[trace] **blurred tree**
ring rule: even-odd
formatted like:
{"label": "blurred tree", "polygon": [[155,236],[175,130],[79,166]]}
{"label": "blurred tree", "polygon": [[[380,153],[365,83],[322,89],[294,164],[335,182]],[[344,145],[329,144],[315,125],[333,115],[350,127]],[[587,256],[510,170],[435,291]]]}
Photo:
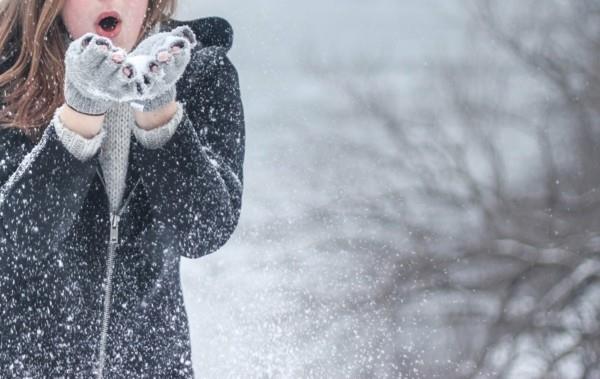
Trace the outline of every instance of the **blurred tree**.
{"label": "blurred tree", "polygon": [[[351,71],[370,74],[327,76],[322,68],[312,67],[319,76],[334,79],[352,101],[353,116],[368,117],[368,138],[349,142],[347,150],[372,163],[381,192],[368,196],[355,190],[351,208],[357,210],[364,225],[379,225],[378,234],[354,233],[353,241],[370,241],[380,254],[392,254],[386,261],[396,269],[390,291],[399,310],[392,321],[401,326],[410,302],[418,304],[427,297],[429,306],[418,305],[423,328],[443,328],[447,335],[445,352],[421,356],[422,359],[445,358],[455,362],[454,374],[430,368],[430,375],[461,378],[600,378],[600,1],[523,0],[496,1],[472,1],[466,53],[457,59],[445,58],[434,65],[422,92],[411,104],[391,95],[399,82],[387,79],[375,85],[373,67]],[[328,208],[328,212],[347,215],[348,203]],[[393,240],[396,248],[381,248]],[[342,245],[341,239],[326,243]],[[347,250],[349,238],[343,238]]]}

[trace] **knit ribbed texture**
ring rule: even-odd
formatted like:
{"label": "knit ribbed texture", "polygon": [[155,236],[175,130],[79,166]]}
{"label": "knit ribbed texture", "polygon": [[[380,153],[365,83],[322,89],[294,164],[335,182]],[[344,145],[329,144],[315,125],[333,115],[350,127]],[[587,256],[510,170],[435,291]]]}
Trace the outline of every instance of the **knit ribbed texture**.
{"label": "knit ribbed texture", "polygon": [[172,101],[176,98],[176,87],[174,86],[157,97],[146,101],[144,103],[143,111],[147,112],[156,110],[164,106]]}
{"label": "knit ribbed texture", "polygon": [[111,211],[115,211],[120,208],[125,188],[125,181],[127,173],[131,134],[133,129],[137,139],[144,146],[151,148],[156,148],[165,144],[172,136],[183,115],[183,107],[177,102],[178,109],[176,114],[167,124],[149,131],[144,130],[135,125],[133,110],[127,103],[120,103],[109,109],[107,113],[100,133],[92,138],[87,139],[65,127],[61,122],[56,112],[53,121],[58,137],[63,144],[74,156],[83,161],[88,159],[95,154],[101,146],[99,161],[102,169]]}
{"label": "knit ribbed texture", "polygon": [[103,126],[107,132],[107,136],[105,142],[103,143],[99,158],[105,180],[107,193],[111,211],[116,211],[120,206],[125,188],[125,180],[127,173],[128,159],[130,146],[131,128],[134,122],[134,115],[127,103],[120,103],[108,110]]}
{"label": "knit ribbed texture", "polygon": [[144,130],[134,123],[133,132],[138,142],[148,149],[156,149],[162,147],[173,135],[183,116],[183,106],[177,101],[177,109],[175,114],[167,124],[157,128],[149,130]]}
{"label": "knit ribbed texture", "polygon": [[82,113],[94,115],[99,115],[104,114],[111,104],[111,101],[85,97],[82,95],[70,81],[65,81],[65,102],[74,109]]}
{"label": "knit ribbed texture", "polygon": [[101,129],[97,135],[91,138],[86,138],[64,126],[58,115],[59,107],[53,116],[52,123],[56,131],[57,135],[67,150],[77,158],[82,161],[86,161],[94,155],[99,149],[106,134],[105,130]]}

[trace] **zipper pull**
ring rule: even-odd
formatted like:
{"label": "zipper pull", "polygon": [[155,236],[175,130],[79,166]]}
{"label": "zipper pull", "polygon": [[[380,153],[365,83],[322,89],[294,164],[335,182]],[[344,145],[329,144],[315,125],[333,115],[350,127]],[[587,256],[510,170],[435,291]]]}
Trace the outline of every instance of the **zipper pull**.
{"label": "zipper pull", "polygon": [[110,237],[110,241],[108,242],[118,244],[119,232],[119,225],[120,217],[119,215],[115,213],[111,213],[111,220]]}

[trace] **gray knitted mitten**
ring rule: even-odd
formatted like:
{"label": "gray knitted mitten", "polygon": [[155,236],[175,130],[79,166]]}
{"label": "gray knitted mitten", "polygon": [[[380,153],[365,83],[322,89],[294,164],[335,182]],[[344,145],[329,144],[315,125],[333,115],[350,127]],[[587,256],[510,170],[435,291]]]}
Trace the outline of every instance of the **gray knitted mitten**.
{"label": "gray knitted mitten", "polygon": [[92,33],[87,33],[70,43],[65,56],[65,85],[64,89],[65,101],[69,106],[81,113],[97,115],[105,113],[115,101],[120,101],[122,97],[133,93],[135,87],[133,82],[133,78],[129,76],[127,70],[123,70],[123,66],[126,55],[126,51],[113,45],[110,40]]}
{"label": "gray knitted mitten", "polygon": [[142,41],[127,57],[124,63],[128,68],[133,70],[132,75],[135,82],[136,95],[130,105],[143,111],[150,111],[155,110],[174,100],[176,95],[175,84],[183,74],[191,58],[191,51],[197,44],[196,36],[188,26],[180,26],[168,32],[163,32],[155,34]]}

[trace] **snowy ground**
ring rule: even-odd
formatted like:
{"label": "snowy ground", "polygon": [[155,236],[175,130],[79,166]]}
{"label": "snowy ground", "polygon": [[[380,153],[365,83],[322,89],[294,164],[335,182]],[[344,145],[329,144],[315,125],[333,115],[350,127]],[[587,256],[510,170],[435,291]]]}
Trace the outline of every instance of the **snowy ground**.
{"label": "snowy ground", "polygon": [[332,116],[327,110],[344,108],[344,102],[325,79],[308,73],[304,61],[317,61],[330,67],[360,58],[372,62],[382,62],[384,72],[399,76],[407,97],[411,95],[411,88],[426,72],[430,56],[454,54],[453,43],[460,35],[454,14],[434,0],[402,2],[396,0],[358,1],[266,1],[204,0],[181,8],[186,17],[222,16],[231,23],[236,34],[230,57],[238,69],[246,115],[245,193],[241,222],[233,237],[221,251],[201,259],[182,261],[182,280],[191,326],[194,365],[198,378],[224,378],[233,377],[272,378],[293,377],[330,378],[393,377],[399,366],[412,367],[412,378],[427,377],[422,372],[425,362],[414,362],[414,357],[425,357],[424,340],[435,351],[435,331],[417,337],[405,328],[419,322],[407,314],[404,325],[394,321],[403,299],[393,298],[383,302],[373,301],[393,280],[388,273],[389,260],[364,248],[346,249],[332,248],[322,242],[365,232],[380,232],[360,223],[360,210],[348,209],[337,215],[330,215],[326,210],[343,206],[346,194],[364,188],[365,193],[377,193],[379,183],[370,174],[369,168],[339,143],[347,135],[368,138],[368,125]]}

